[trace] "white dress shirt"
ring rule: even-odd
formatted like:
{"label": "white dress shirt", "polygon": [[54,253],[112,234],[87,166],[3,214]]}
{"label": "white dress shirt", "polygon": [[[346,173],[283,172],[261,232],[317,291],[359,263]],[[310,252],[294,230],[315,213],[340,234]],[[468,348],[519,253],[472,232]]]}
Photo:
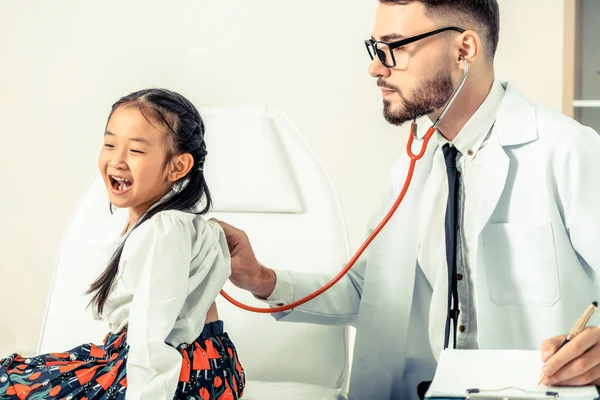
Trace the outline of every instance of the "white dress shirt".
{"label": "white dress shirt", "polygon": [[[505,91],[499,81],[494,81],[490,92],[482,104],[451,143],[459,152],[457,156],[457,169],[460,173],[457,251],[457,271],[458,277],[459,313],[456,349],[478,349],[475,277],[475,267],[477,240],[476,227],[472,224],[475,219],[468,216],[476,214],[481,194],[481,188],[471,183],[473,163],[482,155],[481,151],[486,145]],[[446,313],[435,315],[434,310],[446,310],[447,298],[447,273],[436,273],[443,270],[447,272],[447,263],[445,253],[445,231],[444,222],[448,190],[447,173],[442,148],[449,141],[438,132],[437,137],[440,146],[434,155],[431,173],[426,182],[426,187],[432,185],[433,190],[426,192],[435,195],[434,210],[421,210],[429,214],[429,223],[421,228],[418,264],[427,276],[436,276],[435,282],[430,282],[433,288],[430,319],[431,332],[430,341],[433,353],[436,357],[442,349],[445,329]],[[449,347],[453,347],[453,325],[451,329]]]}
{"label": "white dress shirt", "polygon": [[[478,348],[476,301],[476,293],[474,276],[476,255],[474,251],[477,241],[475,229],[468,216],[476,212],[481,191],[480,187],[469,184],[470,169],[480,152],[486,145],[496,117],[496,113],[506,91],[499,81],[495,80],[486,99],[465,125],[452,143],[458,149],[457,168],[460,173],[460,179],[457,263],[459,303],[460,314],[456,348],[471,349]],[[435,196],[434,210],[422,210],[428,214],[428,223],[419,230],[420,243],[418,262],[426,277],[436,277],[429,282],[433,289],[429,320],[431,336],[430,341],[433,354],[437,357],[442,349],[445,330],[446,313],[436,315],[433,310],[446,310],[447,296],[447,273],[437,273],[448,269],[445,254],[445,235],[444,222],[448,192],[448,184],[445,164],[441,146],[448,142],[438,131],[437,138],[440,146],[434,155],[432,170],[425,185],[432,187],[428,192]],[[292,276],[284,270],[276,270],[277,280],[274,290],[265,301],[272,305],[290,304],[295,297]],[[451,331],[449,347],[453,347],[453,336]]]}
{"label": "white dress shirt", "polygon": [[117,210],[114,216],[114,240],[108,250],[111,256],[122,240],[127,237],[119,265],[119,270],[101,315],[94,314],[109,324],[111,332],[116,333],[126,328],[129,351],[127,363],[127,399],[172,399],[177,387],[182,361],[181,355],[175,348],[181,344],[193,342],[202,332],[208,310],[230,275],[230,256],[224,233],[218,224],[191,213],[171,210],[160,212],[150,219],[121,237],[127,220],[127,210]]}

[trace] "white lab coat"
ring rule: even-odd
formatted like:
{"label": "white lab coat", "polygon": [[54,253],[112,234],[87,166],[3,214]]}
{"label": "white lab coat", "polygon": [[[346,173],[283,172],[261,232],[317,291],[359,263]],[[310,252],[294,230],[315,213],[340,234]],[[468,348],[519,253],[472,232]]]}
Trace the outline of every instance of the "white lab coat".
{"label": "white lab coat", "polygon": [[[567,332],[589,303],[600,298],[600,135],[561,114],[530,103],[505,81],[506,92],[487,146],[486,164],[470,168],[471,176],[464,176],[466,184],[483,185],[479,211],[468,218],[477,218],[478,236],[475,280],[479,348],[485,349],[538,349],[544,339]],[[445,310],[434,310],[431,295],[436,282],[446,285],[446,271],[423,271],[417,265],[420,227],[425,226],[423,207],[430,210],[433,198],[424,192],[433,154],[440,149],[432,139],[425,155],[417,164],[412,185],[397,212],[350,273],[327,293],[289,313],[275,315],[278,319],[326,324],[354,324],[357,330],[350,386],[350,399],[416,399],[416,385],[420,380],[432,380],[438,354],[433,354],[428,326],[430,313],[445,315]],[[409,160],[405,154],[390,173],[389,192],[380,211],[372,218],[371,229],[382,219],[400,191],[406,177]],[[332,277],[327,275],[292,273],[295,300],[314,291]],[[415,154],[422,144],[415,140]],[[591,322],[598,325],[597,315]]]}

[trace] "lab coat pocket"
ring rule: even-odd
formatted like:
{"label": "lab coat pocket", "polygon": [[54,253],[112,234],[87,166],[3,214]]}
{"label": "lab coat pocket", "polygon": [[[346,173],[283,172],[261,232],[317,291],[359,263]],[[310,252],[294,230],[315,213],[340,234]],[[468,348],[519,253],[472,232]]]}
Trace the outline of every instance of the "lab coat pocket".
{"label": "lab coat pocket", "polygon": [[557,263],[552,226],[550,222],[539,224],[528,224],[512,223],[487,225],[482,232],[483,250],[490,300],[498,306],[512,306],[516,305],[545,307],[553,305],[560,297],[560,289]]}

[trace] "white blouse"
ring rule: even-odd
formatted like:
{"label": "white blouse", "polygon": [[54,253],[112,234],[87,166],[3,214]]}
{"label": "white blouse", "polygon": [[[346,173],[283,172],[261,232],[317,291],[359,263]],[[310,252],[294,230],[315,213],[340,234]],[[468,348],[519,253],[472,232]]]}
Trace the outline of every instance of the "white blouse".
{"label": "white blouse", "polygon": [[108,322],[111,332],[116,333],[127,327],[127,341],[130,347],[127,362],[127,399],[172,399],[177,387],[182,361],[181,355],[175,348],[181,344],[193,342],[202,332],[208,311],[230,274],[230,256],[225,236],[220,226],[216,223],[190,213],[178,211],[163,211],[119,238],[127,220],[126,210],[118,210],[114,217],[120,227],[119,233],[109,248],[110,256],[126,236],[126,241],[120,261],[118,273],[101,315],[95,313],[95,317]]}

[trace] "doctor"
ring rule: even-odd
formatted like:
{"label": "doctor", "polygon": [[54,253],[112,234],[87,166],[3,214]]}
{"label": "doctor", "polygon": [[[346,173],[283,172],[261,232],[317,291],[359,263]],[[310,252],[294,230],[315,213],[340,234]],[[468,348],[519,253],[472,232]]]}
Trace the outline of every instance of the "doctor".
{"label": "doctor", "polygon": [[[432,380],[440,352],[445,346],[466,349],[539,349],[542,342],[549,384],[573,384],[600,383],[600,328],[589,328],[553,357],[561,338],[547,339],[567,332],[589,303],[600,298],[600,135],[566,116],[527,101],[512,84],[495,80],[493,63],[499,35],[499,14],[497,0],[380,0],[371,39],[366,42],[372,61],[368,70],[381,90],[385,119],[396,126],[426,115],[434,121],[457,87],[464,73],[463,58],[469,66],[467,82],[443,119],[416,169],[411,188],[394,217],[347,276],[325,294],[290,312],[275,315],[276,319],[324,324],[354,324],[357,330],[349,399],[416,399],[419,382]],[[232,283],[271,303],[289,303],[316,290],[333,277],[329,274],[305,274],[269,269],[258,262],[244,232],[223,222],[232,254]],[[389,189],[372,221],[371,228],[380,221],[398,195],[407,173],[409,158],[403,153],[389,175]],[[410,39],[425,33],[432,33],[415,41]],[[415,154],[422,145],[415,140]],[[421,134],[429,127],[421,123]]]}

